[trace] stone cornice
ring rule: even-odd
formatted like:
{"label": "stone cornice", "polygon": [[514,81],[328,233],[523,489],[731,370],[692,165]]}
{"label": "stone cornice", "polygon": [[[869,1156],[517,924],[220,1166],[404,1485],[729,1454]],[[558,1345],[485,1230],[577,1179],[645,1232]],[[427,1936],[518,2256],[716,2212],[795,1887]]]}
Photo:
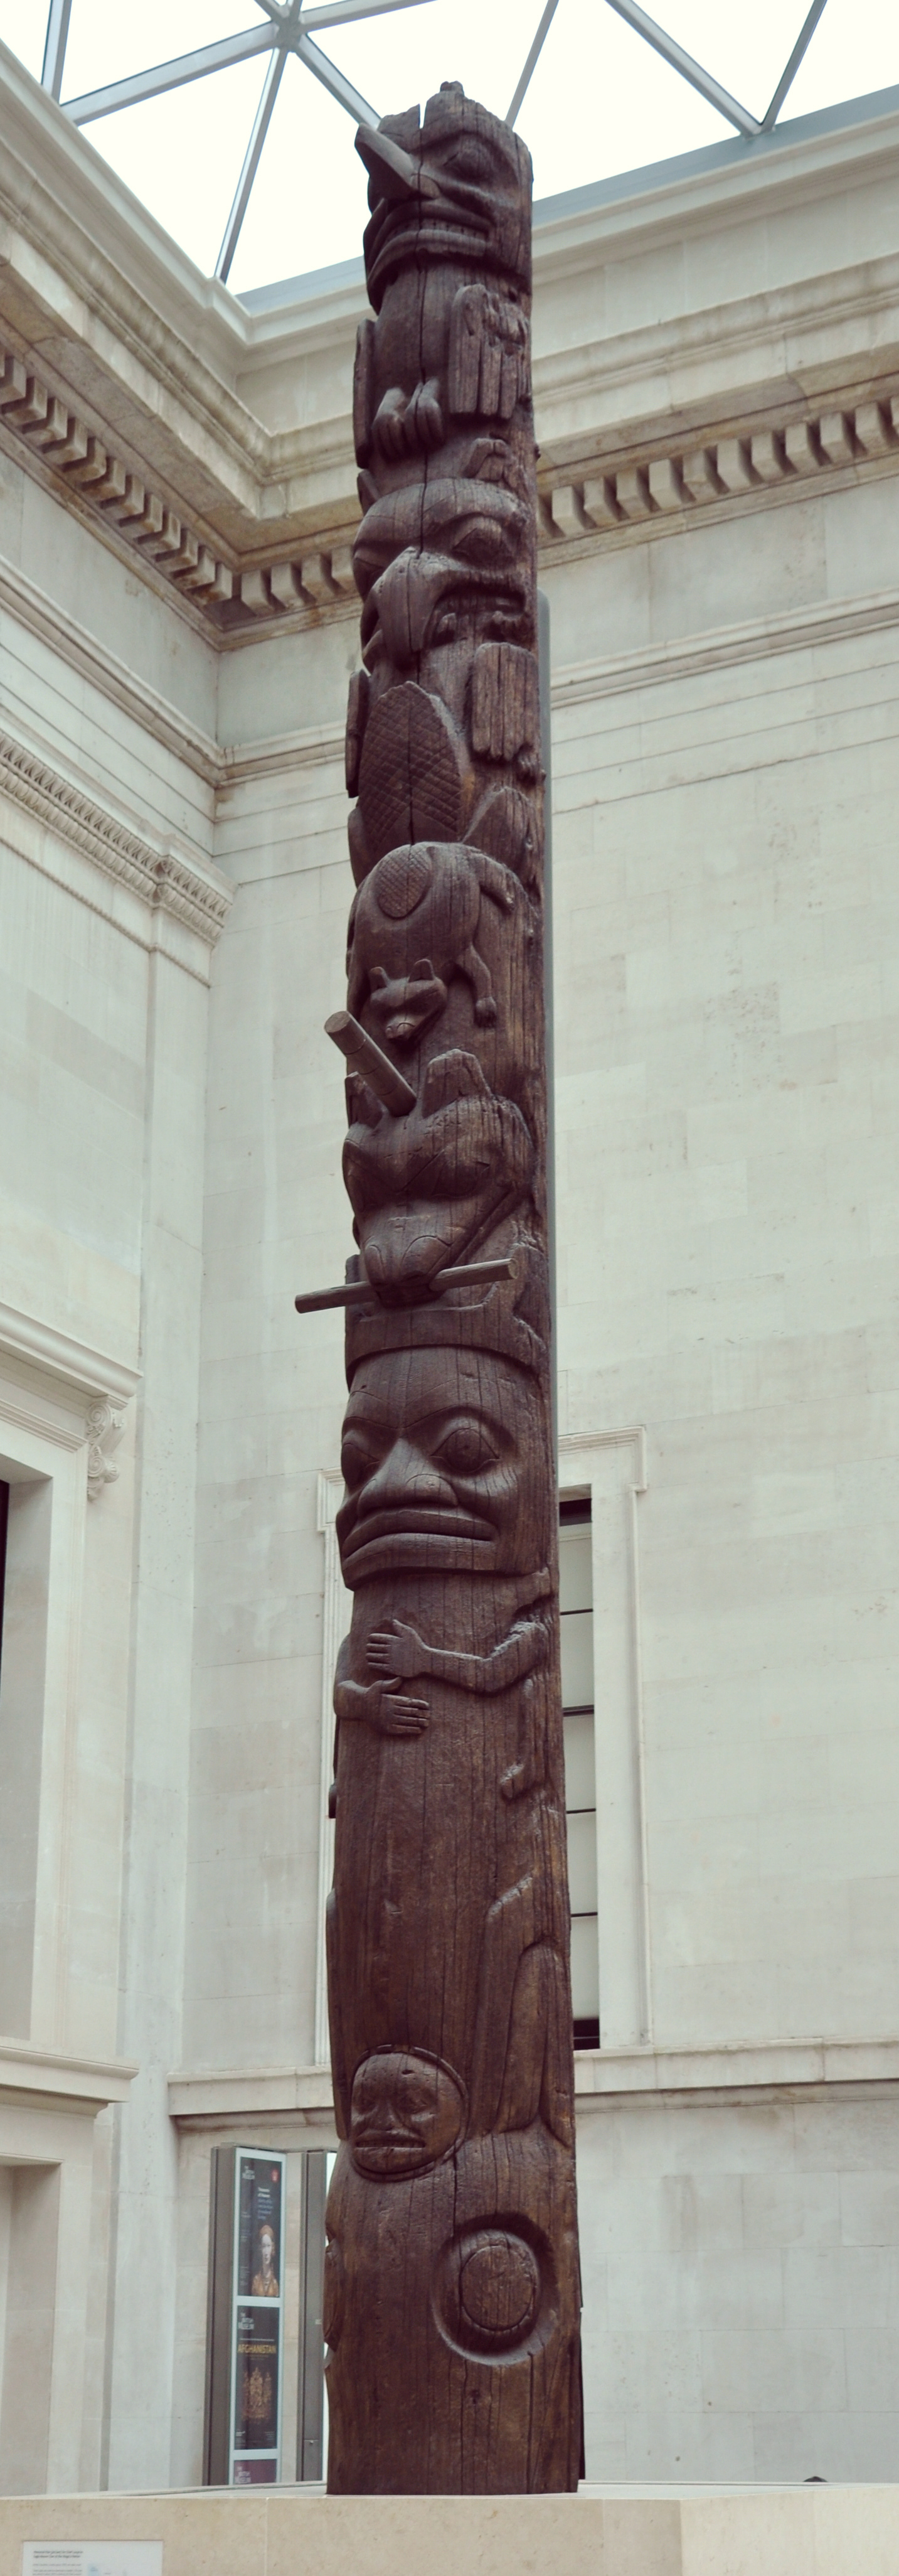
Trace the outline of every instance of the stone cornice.
{"label": "stone cornice", "polygon": [[82,1404],[100,1398],[117,1405],[127,1404],[141,1382],[141,1372],[119,1358],[105,1353],[34,1317],[0,1302],[0,1352],[36,1368],[74,1390]]}
{"label": "stone cornice", "polygon": [[54,2107],[95,2117],[101,2109],[127,2100],[132,2082],[139,2071],[136,2062],[122,2060],[104,2061],[73,2056],[16,2040],[0,2038],[0,2101],[15,2102],[24,2098],[39,2099],[45,2107]]}
{"label": "stone cornice", "polygon": [[[823,487],[899,471],[899,367],[884,375],[866,375],[861,388],[840,386],[839,402],[810,406],[791,388],[786,399],[764,403],[765,426],[736,412],[695,424],[690,438],[653,437],[650,424],[623,450],[608,435],[568,438],[581,460],[561,473],[545,448],[540,478],[541,548],[562,550],[638,540],[684,526],[699,512],[752,508],[803,498]],[[347,538],[242,570],[223,561],[134,473],[13,354],[0,345],[0,437],[128,559],[202,620],[216,642],[225,645],[274,625],[307,626],[336,611],[352,617],[357,605]]]}
{"label": "stone cornice", "polygon": [[[729,147],[540,209],[535,233],[535,372],[544,545],[563,550],[644,541],[707,511],[748,510],[821,489],[822,479],[893,472],[899,460],[892,405],[899,392],[899,258],[892,249],[899,121],[893,93],[835,120],[806,119],[764,149]],[[216,645],[355,613],[349,547],[358,516],[347,398],[353,335],[365,290],[358,276],[306,281],[293,299],[250,309],[198,272],[20,66],[0,47],[0,338],[5,366],[1,442]],[[868,205],[841,267],[825,243],[799,278],[787,234],[799,209],[815,243],[814,207],[839,193]],[[759,227],[760,292],[721,294],[730,272],[719,244],[734,226]],[[629,288],[664,247],[690,256],[680,296],[666,286],[660,305]]]}
{"label": "stone cornice", "polygon": [[174,842],[157,849],[135,834],[27,748],[0,731],[0,790],[97,866],[107,876],[141,898],[153,910],[162,910],[200,937],[209,948],[216,944],[230,907],[234,891],[216,870],[195,860]]}

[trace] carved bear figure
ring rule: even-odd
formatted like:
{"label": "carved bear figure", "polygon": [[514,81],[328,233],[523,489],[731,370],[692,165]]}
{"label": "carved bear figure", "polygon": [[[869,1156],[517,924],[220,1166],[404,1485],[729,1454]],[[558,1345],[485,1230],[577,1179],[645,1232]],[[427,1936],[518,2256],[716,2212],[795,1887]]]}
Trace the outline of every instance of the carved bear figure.
{"label": "carved bear figure", "polygon": [[387,1036],[398,1044],[408,1044],[444,1009],[450,978],[462,974],[474,988],[474,1018],[479,1025],[490,1026],[498,1014],[489,971],[476,943],[483,896],[505,912],[513,910],[517,882],[500,862],[463,844],[415,843],[389,853],[361,884],[352,910],[347,965],[349,1011],[358,1019],[367,1006],[377,1014]]}

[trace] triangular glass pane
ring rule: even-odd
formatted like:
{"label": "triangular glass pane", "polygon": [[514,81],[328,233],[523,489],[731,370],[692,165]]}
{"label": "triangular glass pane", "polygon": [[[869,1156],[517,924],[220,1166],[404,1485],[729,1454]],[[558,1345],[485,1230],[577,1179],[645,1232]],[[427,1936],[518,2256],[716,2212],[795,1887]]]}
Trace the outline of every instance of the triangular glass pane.
{"label": "triangular glass pane", "polygon": [[[644,0],[649,14],[742,105],[761,121],[807,16],[809,0],[754,0],[750,7],[721,7],[721,0],[658,0],[652,7]],[[842,0],[830,0],[830,5],[839,9]]]}
{"label": "triangular glass pane", "polygon": [[[228,282],[234,293],[361,256],[363,230],[368,219],[366,170],[353,147],[355,127],[347,113],[296,60],[289,60],[286,66]],[[361,90],[361,82],[353,71],[348,75]]]}
{"label": "triangular glass pane", "polygon": [[205,274],[212,273],[236,189],[266,72],[257,60],[228,69],[200,82],[104,118],[84,129],[86,138]]}
{"label": "triangular glass pane", "polygon": [[47,17],[47,7],[39,0],[32,7],[23,6],[23,0],[0,0],[0,41],[26,68],[36,78],[40,78],[43,56]]}
{"label": "triangular glass pane", "polygon": [[122,0],[73,0],[66,56],[63,96],[72,98],[259,24],[265,25],[265,12],[256,6],[256,0],[153,0],[152,8],[122,7]]}
{"label": "triangular glass pane", "polygon": [[885,7],[882,0],[847,0],[829,0],[811,46],[796,79],[783,115],[804,115],[839,102],[899,85],[899,19],[893,6]]}

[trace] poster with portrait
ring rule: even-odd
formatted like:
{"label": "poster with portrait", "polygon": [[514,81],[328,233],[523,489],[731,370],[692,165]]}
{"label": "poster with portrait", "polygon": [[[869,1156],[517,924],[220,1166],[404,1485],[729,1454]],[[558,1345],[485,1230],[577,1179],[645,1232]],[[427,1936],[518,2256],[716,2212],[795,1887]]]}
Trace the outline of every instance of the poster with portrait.
{"label": "poster with portrait", "polygon": [[270,2155],[240,2153],[237,2165],[237,2294],[239,2298],[262,2296],[271,2301],[279,2299],[282,2267],[282,2202],[283,2160]]}
{"label": "poster with portrait", "polygon": [[276,2483],[280,2472],[285,2158],[276,2154],[238,2149],[235,2167],[230,2479],[233,2485]]}

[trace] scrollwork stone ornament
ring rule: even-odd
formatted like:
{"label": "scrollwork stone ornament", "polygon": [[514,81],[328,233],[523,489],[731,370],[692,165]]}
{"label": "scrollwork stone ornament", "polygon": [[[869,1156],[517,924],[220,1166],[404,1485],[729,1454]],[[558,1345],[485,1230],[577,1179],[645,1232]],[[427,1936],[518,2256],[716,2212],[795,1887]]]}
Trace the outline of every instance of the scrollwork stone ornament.
{"label": "scrollwork stone ornament", "polygon": [[[530,383],[530,158],[515,134],[449,83],[429,103],[356,138],[371,175],[365,263],[373,314],[359,330],[354,427],[363,515],[355,546],[364,666],[351,685],[346,744],[354,898],[347,955],[349,1015],[331,1026],[350,1062],[345,1170],[358,1250],[348,1268],[341,1562],[354,1610],[336,1673],[335,1876],[328,1907],[329,2000],[339,2153],[328,2204],[327,2313],[331,2492],[498,2492],[567,2489],[578,2483],[581,2436],[572,2036],[549,1351],[542,885],[543,834],[536,640],[536,483]],[[493,1269],[442,1288],[442,1274],[479,1263]]]}
{"label": "scrollwork stone ornament", "polygon": [[110,1453],[117,1447],[123,1435],[124,1423],[123,1411],[105,1399],[99,1399],[91,1405],[86,1418],[86,1431],[88,1444],[87,1489],[89,1501],[96,1501],[109,1483],[118,1479],[119,1470]]}

